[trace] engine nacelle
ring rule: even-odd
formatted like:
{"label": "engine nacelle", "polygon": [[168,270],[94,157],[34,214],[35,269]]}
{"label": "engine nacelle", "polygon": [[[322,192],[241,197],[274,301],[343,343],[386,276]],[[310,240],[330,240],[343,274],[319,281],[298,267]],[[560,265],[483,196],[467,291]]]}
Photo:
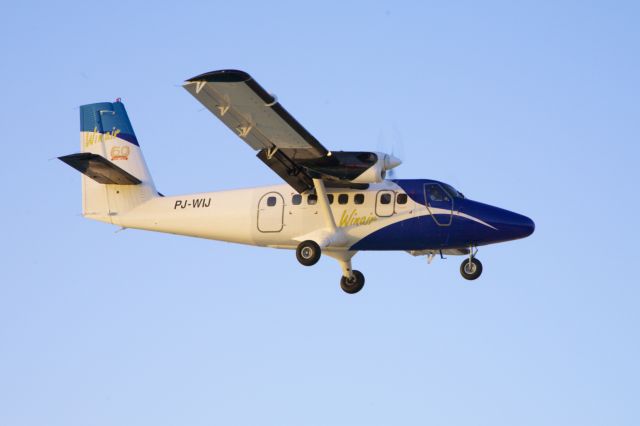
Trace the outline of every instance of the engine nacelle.
{"label": "engine nacelle", "polygon": [[381,182],[385,179],[387,171],[401,164],[402,161],[392,155],[377,152],[379,153],[375,153],[377,157],[377,161],[370,167],[354,179],[352,179],[352,183],[377,183]]}
{"label": "engine nacelle", "polygon": [[379,157],[378,161],[354,179],[351,181],[354,183],[376,183],[381,182],[385,179],[386,175],[386,171],[383,166],[383,162]]}

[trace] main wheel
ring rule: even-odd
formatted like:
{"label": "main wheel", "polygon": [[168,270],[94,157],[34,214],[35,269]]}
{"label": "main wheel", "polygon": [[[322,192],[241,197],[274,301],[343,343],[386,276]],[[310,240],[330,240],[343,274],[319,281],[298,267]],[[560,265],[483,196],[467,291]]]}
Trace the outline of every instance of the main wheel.
{"label": "main wheel", "polygon": [[297,259],[302,265],[307,266],[311,266],[317,263],[320,258],[321,254],[321,249],[319,245],[315,242],[311,240],[306,240],[299,244],[296,250],[296,255]]}
{"label": "main wheel", "polygon": [[463,277],[468,280],[474,280],[478,278],[481,274],[483,269],[482,264],[478,259],[472,258],[471,260],[467,259],[463,261],[460,267],[460,272]]}
{"label": "main wheel", "polygon": [[341,286],[342,290],[349,294],[354,294],[360,291],[363,287],[365,283],[365,279],[363,274],[359,271],[353,269],[353,277],[350,279],[344,276],[341,279]]}

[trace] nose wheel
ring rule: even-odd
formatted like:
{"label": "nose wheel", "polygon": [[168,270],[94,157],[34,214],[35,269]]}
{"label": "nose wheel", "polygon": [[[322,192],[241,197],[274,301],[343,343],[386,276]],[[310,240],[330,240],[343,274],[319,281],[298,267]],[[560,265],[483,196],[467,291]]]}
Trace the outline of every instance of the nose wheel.
{"label": "nose wheel", "polygon": [[474,257],[470,257],[469,259],[465,259],[460,266],[460,272],[463,277],[468,280],[475,280],[481,275],[482,271],[482,264],[479,260]]}

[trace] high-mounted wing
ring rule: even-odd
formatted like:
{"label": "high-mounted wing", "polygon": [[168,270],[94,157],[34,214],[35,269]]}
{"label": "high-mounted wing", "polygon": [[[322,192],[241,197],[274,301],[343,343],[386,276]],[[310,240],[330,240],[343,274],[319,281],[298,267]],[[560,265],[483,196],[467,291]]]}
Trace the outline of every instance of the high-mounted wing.
{"label": "high-mounted wing", "polygon": [[297,163],[302,160],[320,159],[328,155],[329,151],[285,110],[276,99],[246,73],[238,70],[220,70],[199,75],[186,81],[183,86],[188,91],[228,127],[255,150],[259,152],[257,156],[293,187],[300,192],[312,187],[312,180]]}
{"label": "high-mounted wing", "polygon": [[256,151],[259,158],[295,189],[300,192],[313,188],[312,178],[320,178],[326,181],[341,184],[358,183],[357,178],[378,164],[377,171],[378,175],[385,170],[386,158],[381,162],[376,153],[360,152],[330,152],[278,103],[275,97],[271,95],[248,74],[237,70],[220,70],[199,75],[186,81],[183,86],[188,91],[228,127]]}

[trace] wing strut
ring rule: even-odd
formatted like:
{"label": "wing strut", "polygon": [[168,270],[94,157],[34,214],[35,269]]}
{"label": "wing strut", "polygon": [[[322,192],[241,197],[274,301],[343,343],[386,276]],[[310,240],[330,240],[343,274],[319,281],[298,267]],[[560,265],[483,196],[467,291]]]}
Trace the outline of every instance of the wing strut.
{"label": "wing strut", "polygon": [[330,231],[334,233],[337,231],[337,228],[333,215],[329,206],[329,202],[323,180],[314,178],[313,182],[318,199],[318,203],[322,213],[325,224]]}

